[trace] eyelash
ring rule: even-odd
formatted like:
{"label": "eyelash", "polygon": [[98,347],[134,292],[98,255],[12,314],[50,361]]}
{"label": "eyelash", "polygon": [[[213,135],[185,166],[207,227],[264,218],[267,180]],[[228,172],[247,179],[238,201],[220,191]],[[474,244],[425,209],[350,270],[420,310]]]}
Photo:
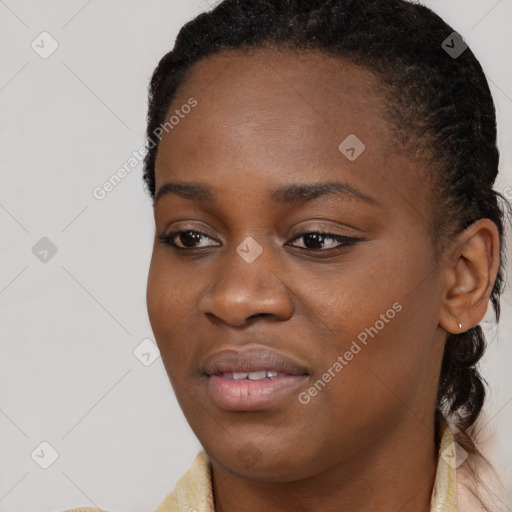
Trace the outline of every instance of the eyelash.
{"label": "eyelash", "polygon": [[[313,230],[303,232],[296,236],[291,241],[297,240],[305,236],[313,234],[320,235],[325,238],[331,239],[339,242],[340,244],[335,247],[327,249],[313,249],[305,247],[295,247],[304,251],[314,252],[316,253],[320,252],[324,253],[334,251],[357,244],[361,239],[336,234],[320,230]],[[200,248],[194,247],[190,248],[180,247],[173,241],[177,236],[186,233],[191,233],[212,239],[214,239],[204,232],[193,230],[180,230],[171,233],[158,235],[158,240],[165,245],[171,246],[174,249],[184,251],[193,251],[197,252],[214,246],[209,246],[206,248]]]}

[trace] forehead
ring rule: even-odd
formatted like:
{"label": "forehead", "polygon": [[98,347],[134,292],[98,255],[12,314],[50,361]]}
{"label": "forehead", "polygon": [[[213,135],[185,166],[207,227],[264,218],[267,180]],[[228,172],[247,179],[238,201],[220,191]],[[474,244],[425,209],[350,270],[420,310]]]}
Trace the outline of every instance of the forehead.
{"label": "forehead", "polygon": [[361,99],[369,103],[373,97],[377,106],[382,98],[375,97],[381,84],[377,77],[367,69],[357,66],[348,60],[327,55],[318,51],[312,51],[300,53],[284,49],[258,49],[245,52],[232,50],[213,55],[192,66],[181,89],[196,83],[202,86],[201,90],[211,98],[224,105],[236,103],[240,105],[257,103],[270,104],[277,101],[281,104],[298,106],[300,102],[303,111],[307,106],[320,109],[319,114],[327,114],[327,118],[331,109],[325,109],[326,104],[333,103],[342,98],[360,103]]}
{"label": "forehead", "polygon": [[[299,54],[289,50],[260,49],[246,53],[238,51],[226,51],[207,58],[192,67],[178,91],[167,116],[177,112],[192,96],[197,102],[197,106],[181,118],[178,124],[163,137],[159,147],[156,170],[157,189],[165,179],[175,179],[216,182],[220,185],[234,181],[243,182],[245,176],[257,174],[260,179],[257,184],[281,183],[289,174],[290,181],[320,179],[328,175],[329,179],[336,178],[382,193],[384,185],[390,193],[399,196],[417,194],[418,176],[415,162],[398,150],[385,116],[387,107],[382,83],[373,73],[349,61],[314,51]],[[353,161],[343,151],[352,147],[361,154]]]}
{"label": "forehead", "polygon": [[[320,144],[336,148],[347,134],[369,134],[383,119],[383,96],[380,82],[372,73],[349,62],[316,52],[301,54],[284,50],[263,50],[259,49],[246,54],[234,51],[228,51],[210,57],[193,66],[174,100],[170,111],[181,106],[192,94],[199,102],[194,118],[200,129],[209,130],[209,139],[228,134],[228,130],[240,138],[249,133],[254,145],[263,142],[270,145],[273,139],[299,154]],[[388,133],[387,126],[382,126],[375,140],[385,147],[382,137]],[[172,135],[185,138],[186,126],[179,130],[173,130]]]}

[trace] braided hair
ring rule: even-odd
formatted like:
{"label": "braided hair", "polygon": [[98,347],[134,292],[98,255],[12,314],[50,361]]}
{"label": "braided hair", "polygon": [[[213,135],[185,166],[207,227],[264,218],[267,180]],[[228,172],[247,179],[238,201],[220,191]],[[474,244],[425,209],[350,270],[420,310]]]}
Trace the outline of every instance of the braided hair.
{"label": "braided hair", "polygon": [[[501,250],[499,271],[490,297],[497,322],[501,313],[499,300],[504,284],[504,227],[505,207],[510,214],[510,206],[503,195],[493,189],[498,170],[499,154],[496,143],[497,134],[495,108],[484,71],[469,47],[454,57],[442,45],[455,31],[427,7],[403,0],[225,0],[208,12],[203,13],[183,26],[172,50],[161,59],[150,81],[147,138],[151,142],[155,131],[164,123],[172,101],[191,67],[202,59],[225,50],[248,52],[260,48],[290,49],[298,53],[319,50],[325,54],[350,61],[376,75],[387,99],[385,114],[400,148],[421,158],[432,201],[431,236],[437,255],[454,236],[479,219],[488,217],[498,228]],[[479,455],[474,441],[474,427],[483,407],[486,391],[477,367],[487,344],[480,325],[461,333],[447,335],[441,370],[436,409],[436,437],[438,442],[440,421],[446,417],[465,438],[463,446]],[[153,143],[145,156],[143,177],[150,196],[155,197],[155,166],[158,144]]]}

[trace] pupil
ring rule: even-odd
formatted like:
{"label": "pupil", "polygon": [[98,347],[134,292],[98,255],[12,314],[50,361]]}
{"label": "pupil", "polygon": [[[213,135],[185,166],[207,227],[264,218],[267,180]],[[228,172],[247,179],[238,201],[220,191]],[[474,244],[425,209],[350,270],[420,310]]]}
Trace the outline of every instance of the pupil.
{"label": "pupil", "polygon": [[309,246],[308,248],[314,248],[312,249],[318,248],[322,248],[323,244],[323,239],[324,239],[323,235],[316,234],[312,233],[314,234],[310,234],[306,235],[306,240],[312,241],[312,245],[311,243],[309,244],[307,243],[304,245]]}
{"label": "pupil", "polygon": [[181,239],[182,244],[187,247],[194,247],[195,244],[200,240],[201,236],[200,234],[192,232],[193,231],[187,231],[182,233],[180,237]]}

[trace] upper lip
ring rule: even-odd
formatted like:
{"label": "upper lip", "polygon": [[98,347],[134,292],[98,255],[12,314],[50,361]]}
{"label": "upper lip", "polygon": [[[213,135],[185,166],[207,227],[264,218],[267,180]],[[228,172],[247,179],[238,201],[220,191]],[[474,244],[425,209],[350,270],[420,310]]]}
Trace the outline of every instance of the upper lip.
{"label": "upper lip", "polygon": [[252,372],[266,370],[273,370],[291,375],[305,375],[309,374],[308,370],[304,366],[290,358],[283,355],[273,349],[265,348],[252,347],[250,348],[237,349],[233,348],[220,350],[207,357],[201,369],[203,373],[210,375],[221,374],[225,372]]}

